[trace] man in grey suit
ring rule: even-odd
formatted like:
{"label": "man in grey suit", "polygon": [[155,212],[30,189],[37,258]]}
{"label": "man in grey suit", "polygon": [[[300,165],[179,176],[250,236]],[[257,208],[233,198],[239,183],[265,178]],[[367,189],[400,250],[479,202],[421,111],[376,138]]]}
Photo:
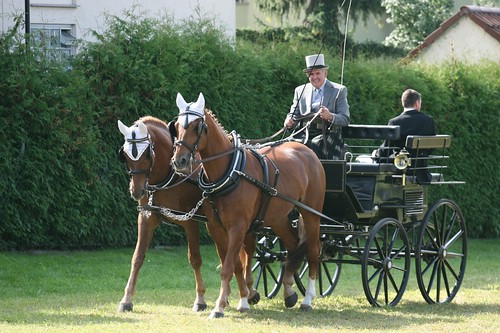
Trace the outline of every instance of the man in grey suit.
{"label": "man in grey suit", "polygon": [[[305,57],[306,63],[306,67],[303,71],[308,75],[309,83],[299,86],[295,89],[293,102],[289,112],[284,122],[284,126],[291,128],[298,122],[303,126],[314,114],[318,113],[317,117],[309,129],[309,141],[304,143],[313,150],[321,159],[340,159],[342,150],[344,143],[342,135],[342,127],[348,126],[350,122],[350,118],[349,105],[347,99],[347,88],[340,84],[332,82],[327,79],[328,71],[328,67],[325,63],[323,54],[313,54]],[[298,138],[303,139],[305,135],[305,131],[301,131]]]}

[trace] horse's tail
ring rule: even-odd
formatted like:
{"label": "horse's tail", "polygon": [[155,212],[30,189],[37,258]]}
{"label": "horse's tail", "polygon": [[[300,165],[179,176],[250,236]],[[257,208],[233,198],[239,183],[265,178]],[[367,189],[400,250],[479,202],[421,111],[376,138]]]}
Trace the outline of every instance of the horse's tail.
{"label": "horse's tail", "polygon": [[293,251],[289,251],[287,257],[287,259],[285,263],[285,266],[287,270],[295,273],[303,262],[305,255],[307,251],[307,242],[303,240],[301,240],[298,245]]}

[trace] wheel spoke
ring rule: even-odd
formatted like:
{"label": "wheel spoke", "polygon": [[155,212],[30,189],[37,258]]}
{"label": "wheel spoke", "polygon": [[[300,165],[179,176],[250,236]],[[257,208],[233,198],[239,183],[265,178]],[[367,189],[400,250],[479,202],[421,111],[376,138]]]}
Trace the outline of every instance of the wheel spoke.
{"label": "wheel spoke", "polygon": [[457,221],[458,217],[457,213],[455,212],[454,212],[450,220],[450,222],[448,225],[447,231],[445,237],[444,242],[449,239],[449,237],[452,231],[456,221]]}
{"label": "wheel spoke", "polygon": [[451,245],[453,245],[457,239],[458,239],[463,235],[463,231],[461,230],[455,234],[451,239],[444,244],[444,248],[447,249],[451,247]]}
{"label": "wheel spoke", "polygon": [[375,291],[374,298],[376,300],[378,299],[382,283],[383,277],[384,272],[379,270],[380,274],[378,279]]}
{"label": "wheel spoke", "polygon": [[446,272],[446,267],[444,264],[440,267],[442,267],[442,275],[443,281],[445,285],[446,293],[447,297],[449,297],[451,293],[450,287],[449,285],[448,278]]}
{"label": "wheel spoke", "polygon": [[272,279],[274,283],[278,283],[278,279],[274,272],[270,266],[266,264],[265,267],[267,272],[268,272]]}
{"label": "wheel spoke", "polygon": [[432,269],[431,276],[430,276],[427,288],[427,293],[429,293],[432,288],[436,274],[439,263],[436,256],[436,258],[433,262],[435,263],[432,265]]}
{"label": "wheel spoke", "polygon": [[386,275],[388,275],[389,281],[390,281],[392,286],[397,293],[399,293],[399,288],[396,283],[394,279],[392,274],[390,272]]}
{"label": "wheel spoke", "polygon": [[383,271],[382,267],[379,268],[375,270],[375,271],[368,280],[368,282],[371,282],[374,278],[380,274],[381,275]]}
{"label": "wheel spoke", "polygon": [[399,221],[393,218],[384,218],[377,223],[370,232],[365,246],[365,250],[362,256],[362,269],[363,287],[367,298],[372,305],[377,306],[382,306],[386,305],[395,306],[401,299],[407,284],[409,272],[410,260],[409,242],[404,228]]}
{"label": "wheel spoke", "polygon": [[450,264],[447,259],[446,261],[445,259],[444,263],[445,265],[456,280],[457,280],[459,279],[459,275],[457,274],[455,270]]}
{"label": "wheel spoke", "polygon": [[437,254],[435,251],[422,251],[422,253],[427,254],[432,254],[433,256],[433,258],[422,271],[422,276],[425,275],[429,268],[433,267],[438,259]]}
{"label": "wheel spoke", "polygon": [[418,244],[415,255],[416,259],[417,281],[423,297],[429,304],[449,302],[454,298],[463,280],[467,251],[467,237],[463,215],[457,205],[453,201],[446,199],[441,199],[428,210],[422,222],[422,230],[418,239]]}
{"label": "wheel spoke", "polygon": [[378,253],[379,257],[383,259],[384,257],[385,259],[385,256],[382,250],[382,246],[380,244],[378,238],[375,238],[374,241],[377,253]]}
{"label": "wheel spoke", "polygon": [[440,261],[438,261],[437,279],[436,284],[436,301],[439,302],[440,302],[441,290],[441,284],[442,266],[442,262]]}
{"label": "wheel spoke", "polygon": [[399,235],[399,229],[396,228],[392,236],[391,241],[387,248],[387,253],[386,257],[391,257],[392,249],[394,248],[395,242]]}

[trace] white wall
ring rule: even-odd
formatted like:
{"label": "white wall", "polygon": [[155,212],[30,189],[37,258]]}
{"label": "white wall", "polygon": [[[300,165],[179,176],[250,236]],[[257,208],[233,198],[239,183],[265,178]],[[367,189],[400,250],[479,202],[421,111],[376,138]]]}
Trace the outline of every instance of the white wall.
{"label": "white wall", "polygon": [[495,61],[500,63],[500,43],[475,23],[471,21],[468,17],[464,16],[453,26],[449,28],[433,43],[424,49],[422,53],[416,58],[416,61],[432,64],[437,64],[454,59],[469,63],[476,63],[484,59]]}
{"label": "white wall", "polygon": [[[167,13],[177,19],[184,19],[191,16],[198,17],[195,8],[199,7],[202,14],[215,19],[217,26],[224,28],[228,36],[234,38],[236,26],[235,11],[235,0],[115,0],[30,0],[30,18],[31,24],[71,24],[76,26],[75,37],[90,40],[89,30],[93,29],[99,31],[103,30],[104,12],[122,17],[124,10],[130,9],[135,5],[139,4],[140,9],[148,12],[152,17]],[[8,28],[13,26],[13,16],[24,14],[25,0],[0,0],[1,27],[2,32],[6,32]]]}

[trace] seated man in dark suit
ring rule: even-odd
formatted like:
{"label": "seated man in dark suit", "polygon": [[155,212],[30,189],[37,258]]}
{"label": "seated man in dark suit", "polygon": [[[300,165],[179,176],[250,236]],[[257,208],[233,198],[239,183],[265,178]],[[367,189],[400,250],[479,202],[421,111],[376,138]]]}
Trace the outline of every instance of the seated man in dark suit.
{"label": "seated man in dark suit", "polygon": [[[387,157],[393,154],[395,155],[406,145],[406,139],[408,135],[437,135],[436,125],[432,117],[420,111],[421,107],[421,94],[415,90],[411,89],[406,89],[402,95],[401,99],[402,105],[404,109],[402,113],[396,117],[389,120],[388,125],[400,125],[400,139],[395,141],[386,141],[379,149],[379,157]],[[415,173],[419,183],[425,182],[429,182],[431,179],[430,173],[426,170],[418,169],[427,167],[427,162],[426,158],[431,151],[427,149],[422,149],[417,152],[414,150],[408,150],[412,159],[411,167],[417,168]],[[388,147],[400,147],[393,149],[388,149]]]}

